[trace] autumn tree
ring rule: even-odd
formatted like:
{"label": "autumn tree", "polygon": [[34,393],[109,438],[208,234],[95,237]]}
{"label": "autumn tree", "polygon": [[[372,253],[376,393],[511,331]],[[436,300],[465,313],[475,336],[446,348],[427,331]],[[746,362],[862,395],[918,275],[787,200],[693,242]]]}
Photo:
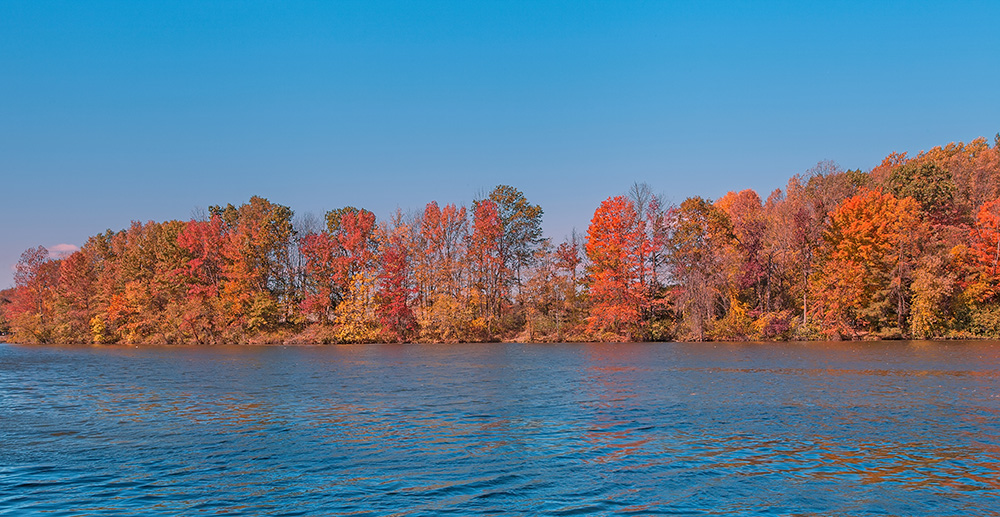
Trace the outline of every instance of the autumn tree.
{"label": "autumn tree", "polygon": [[285,301],[286,306],[282,309],[287,314],[286,322],[296,326],[305,323],[308,318],[302,311],[303,304],[310,293],[310,278],[306,269],[307,263],[306,257],[303,252],[304,240],[309,236],[319,234],[322,230],[320,220],[313,213],[307,212],[295,216],[292,223],[293,227],[288,258],[288,270],[290,285],[290,291]]}
{"label": "autumn tree", "polygon": [[466,339],[467,303],[465,258],[468,231],[467,208],[450,204],[441,209],[435,201],[427,204],[420,219],[414,254],[414,275],[417,291],[417,316],[421,339],[428,341],[441,341],[452,342]]}
{"label": "autumn tree", "polygon": [[829,227],[824,233],[824,246],[822,252],[822,266],[814,275],[812,281],[817,294],[817,304],[815,310],[827,333],[856,336],[870,332],[887,332],[900,335],[906,332],[906,319],[910,309],[912,275],[924,230],[919,213],[919,206],[913,198],[898,199],[888,193],[865,190],[843,202],[832,215]]}
{"label": "autumn tree", "polygon": [[11,327],[8,312],[14,293],[14,289],[12,288],[0,290],[0,336],[5,336],[11,332]]}
{"label": "autumn tree", "polygon": [[91,308],[92,296],[95,273],[89,256],[84,251],[76,251],[61,261],[58,280],[55,289],[55,312],[54,316],[55,322],[54,334],[57,341],[68,343],[90,343],[90,321],[93,316]]}
{"label": "autumn tree", "polygon": [[969,233],[967,246],[958,246],[953,252],[967,268],[962,283],[970,302],[978,304],[988,304],[1000,298],[1000,247],[1000,198],[983,204],[976,213],[976,221]]}
{"label": "autumn tree", "polygon": [[391,220],[379,226],[379,260],[380,266],[378,280],[377,309],[382,338],[389,342],[406,342],[413,338],[417,330],[416,318],[411,306],[412,300],[415,293],[412,260],[412,227],[405,222],[401,212],[397,211]]}
{"label": "autumn tree", "polygon": [[352,289],[351,279],[360,274],[370,274],[374,268],[378,245],[376,237],[376,216],[368,210],[347,207],[342,209],[335,210],[327,213],[327,232],[335,240],[337,251],[335,261],[335,279],[345,293],[349,293]]}
{"label": "autumn tree", "polygon": [[809,280],[814,273],[820,250],[823,244],[823,233],[829,224],[830,214],[845,199],[855,194],[860,185],[868,181],[867,177],[856,172],[844,171],[833,162],[826,161],[819,163],[804,174],[793,176],[789,181],[783,199],[771,208],[772,217],[776,220],[768,232],[769,247],[779,269],[789,278],[792,297],[796,298],[801,309],[802,327],[808,328],[811,305],[811,284]]}
{"label": "autumn tree", "polygon": [[685,199],[673,213],[672,231],[668,243],[672,277],[678,285],[677,299],[683,322],[689,338],[701,341],[706,338],[706,333],[714,322],[717,314],[716,306],[723,294],[724,277],[719,264],[719,249],[732,239],[731,224],[726,213],[707,200],[697,197]]}
{"label": "autumn tree", "polygon": [[10,303],[6,310],[9,324],[13,330],[16,340],[22,342],[47,343],[52,342],[54,326],[54,289],[58,281],[59,261],[51,259],[47,249],[41,245],[24,251],[15,267],[15,284]]}
{"label": "autumn tree", "polygon": [[961,313],[956,315],[973,335],[989,337],[1000,337],[1000,198],[982,204],[976,212],[975,223],[969,232],[967,244],[957,245],[951,249],[950,256],[957,267],[957,284],[961,291],[960,302]]}
{"label": "autumn tree", "polygon": [[377,270],[376,263],[378,244],[376,237],[376,216],[371,212],[364,209],[347,208],[327,214],[328,231],[336,238],[339,250],[336,273],[344,298],[334,311],[334,315],[338,337],[341,342],[373,342],[378,340],[379,334],[375,303]]}
{"label": "autumn tree", "polygon": [[585,330],[581,325],[583,316],[583,293],[578,290],[579,270],[583,262],[580,253],[580,242],[575,232],[558,246],[552,246],[550,239],[544,239],[539,246],[520,295],[525,317],[525,327],[519,338],[534,342],[545,342],[586,339]]}
{"label": "autumn tree", "polygon": [[744,304],[756,310],[764,309],[767,287],[767,269],[763,248],[765,226],[763,208],[760,198],[755,191],[747,189],[739,192],[730,192],[715,202],[715,206],[725,212],[729,221],[732,239],[724,241],[718,250],[720,257],[719,261],[726,276],[726,296],[731,302]]}
{"label": "autumn tree", "polygon": [[629,190],[628,197],[635,207],[642,231],[639,235],[638,249],[640,256],[639,278],[642,286],[644,299],[642,319],[647,328],[646,337],[650,339],[664,339],[672,335],[670,328],[673,323],[671,315],[671,304],[666,280],[669,266],[668,247],[671,220],[670,213],[659,195],[655,194],[647,183],[634,183]]}
{"label": "autumn tree", "polygon": [[210,214],[221,220],[226,238],[222,248],[224,259],[224,281],[221,297],[223,313],[227,315],[226,333],[232,338],[240,339],[244,334],[272,330],[280,320],[280,298],[289,295],[290,279],[285,269],[292,231],[292,211],[287,207],[273,203],[261,197],[253,196],[247,203],[235,208],[231,203],[225,207],[213,206],[209,208]]}
{"label": "autumn tree", "polygon": [[553,253],[552,259],[559,288],[561,292],[559,296],[562,301],[562,306],[557,309],[557,332],[560,342],[565,332],[579,333],[579,327],[585,316],[585,292],[581,290],[583,277],[582,272],[584,265],[584,242],[574,229],[569,237],[557,246]]}
{"label": "autumn tree", "polygon": [[775,298],[780,298],[780,289],[783,284],[777,263],[781,249],[773,239],[780,230],[776,228],[775,206],[783,200],[772,196],[765,207],[756,192],[749,190],[730,192],[715,202],[715,206],[725,213],[729,222],[728,239],[718,240],[716,251],[720,272],[724,275],[722,305],[724,316],[717,324],[713,333],[717,338],[734,339],[772,339],[787,335],[791,327],[792,312],[779,303],[775,303]]}
{"label": "autumn tree", "polygon": [[332,320],[336,327],[336,340],[348,342],[375,341],[378,333],[375,311],[376,260],[378,244],[376,238],[376,218],[371,211],[350,207],[346,207],[326,213],[327,231],[302,237],[300,247],[304,257],[309,289],[302,304],[303,310],[319,323],[326,324]]}
{"label": "autumn tree", "polygon": [[491,340],[496,336],[500,319],[508,302],[505,282],[509,277],[504,254],[505,246],[504,239],[505,235],[499,205],[488,199],[476,203],[473,210],[473,223],[467,249],[470,267],[470,282],[475,296],[472,301],[477,308],[476,317],[472,324],[472,330],[483,339]]}
{"label": "autumn tree", "polygon": [[588,290],[591,303],[590,314],[587,319],[588,331],[599,339],[629,340],[643,337],[642,312],[645,301],[640,276],[642,257],[641,249],[643,241],[644,221],[639,219],[633,203],[622,195],[604,200],[596,211],[589,227],[585,247],[590,263],[588,270]]}
{"label": "autumn tree", "polygon": [[996,287],[1000,282],[1000,197],[982,205],[976,213],[976,223],[971,233],[971,249],[974,260],[979,269],[981,277],[991,286],[988,291],[990,297],[995,294]]}
{"label": "autumn tree", "polygon": [[91,263],[101,265],[96,283],[104,290],[105,300],[94,304],[102,309],[95,313],[90,322],[93,340],[97,342],[113,342],[119,340],[130,343],[169,343],[189,340],[180,328],[182,304],[186,289],[185,278],[180,272],[190,255],[178,244],[178,238],[186,223],[175,221],[159,222],[152,221],[145,223],[133,222],[129,228],[113,234],[107,242],[108,248],[106,255],[95,254],[89,245],[81,250],[92,256]]}
{"label": "autumn tree", "polygon": [[328,323],[331,317],[333,308],[342,300],[342,293],[337,281],[336,258],[337,249],[336,240],[326,232],[304,235],[299,242],[300,252],[304,258],[305,286],[305,294],[301,303],[302,312],[307,315],[308,320],[322,324]]}
{"label": "autumn tree", "polygon": [[253,196],[248,202],[237,207],[229,203],[226,207],[214,206],[209,208],[210,215],[220,219],[228,237],[227,249],[228,259],[233,262],[230,273],[231,281],[244,283],[248,289],[260,292],[267,291],[278,293],[283,289],[286,282],[284,267],[287,262],[285,258],[289,250],[289,240],[293,231],[292,222],[293,212],[289,207],[273,203],[263,197]]}
{"label": "autumn tree", "polygon": [[948,328],[953,315],[951,310],[957,286],[957,277],[947,256],[935,253],[927,253],[918,258],[911,286],[912,293],[911,298],[910,334],[915,338],[923,339],[942,336]]}
{"label": "autumn tree", "polygon": [[[225,236],[221,218],[216,215],[205,221],[194,220],[187,222],[178,234],[177,245],[188,253],[188,258],[174,273],[182,279],[187,291],[180,306],[180,317],[179,326],[189,340],[199,343],[214,343],[218,341],[224,315],[221,314],[220,299],[226,266],[223,251]],[[102,337],[95,335],[95,340]]]}

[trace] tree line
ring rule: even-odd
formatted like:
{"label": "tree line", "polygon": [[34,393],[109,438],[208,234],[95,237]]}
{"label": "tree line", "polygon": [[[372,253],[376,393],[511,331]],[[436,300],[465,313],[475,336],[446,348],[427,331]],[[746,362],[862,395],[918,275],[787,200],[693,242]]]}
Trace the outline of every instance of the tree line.
{"label": "tree line", "polygon": [[893,152],[871,171],[844,170],[827,161],[796,177],[764,199],[752,190],[730,192],[716,201],[695,196],[670,206],[645,183],[599,204],[584,236],[573,234],[557,244],[542,235],[542,209],[514,187],[501,185],[468,206],[430,202],[417,214],[396,213],[381,222],[368,210],[348,206],[327,212],[323,220],[294,216],[292,209],[256,196],[241,205],[212,206],[204,216],[187,221],[134,223],[127,229],[95,235],[70,256],[52,258],[42,246],[25,251],[16,267],[15,286],[0,293],[0,329],[22,343],[354,343],[379,342],[868,339],[873,338],[1000,338],[1000,134],[991,148],[984,138],[934,148],[911,157]]}

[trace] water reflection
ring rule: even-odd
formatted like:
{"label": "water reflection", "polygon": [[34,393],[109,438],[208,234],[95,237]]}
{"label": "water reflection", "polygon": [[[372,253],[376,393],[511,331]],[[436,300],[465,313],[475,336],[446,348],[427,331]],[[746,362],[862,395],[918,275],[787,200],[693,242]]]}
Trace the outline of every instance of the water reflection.
{"label": "water reflection", "polygon": [[993,343],[914,343],[359,346],[287,348],[43,348],[0,345],[0,506],[15,513],[186,513],[378,515],[505,514],[861,514],[938,515],[997,514],[1000,472],[999,348]]}

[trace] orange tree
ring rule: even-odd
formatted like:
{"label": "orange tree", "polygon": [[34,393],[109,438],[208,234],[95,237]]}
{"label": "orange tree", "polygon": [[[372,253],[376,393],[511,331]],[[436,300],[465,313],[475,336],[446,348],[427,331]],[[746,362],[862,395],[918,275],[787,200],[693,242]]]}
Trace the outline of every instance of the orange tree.
{"label": "orange tree", "polygon": [[824,236],[820,266],[811,279],[818,297],[814,310],[824,333],[856,336],[869,332],[887,332],[904,333],[911,298],[910,287],[924,229],[917,202],[909,197],[898,199],[891,194],[873,190],[862,190],[859,194],[843,201],[833,212]]}
{"label": "orange tree", "polygon": [[587,325],[588,331],[600,339],[637,339],[643,337],[642,307],[645,301],[640,276],[644,223],[639,219],[633,203],[622,196],[605,199],[596,211],[589,227],[585,247],[590,263],[588,270],[588,285],[591,304]]}

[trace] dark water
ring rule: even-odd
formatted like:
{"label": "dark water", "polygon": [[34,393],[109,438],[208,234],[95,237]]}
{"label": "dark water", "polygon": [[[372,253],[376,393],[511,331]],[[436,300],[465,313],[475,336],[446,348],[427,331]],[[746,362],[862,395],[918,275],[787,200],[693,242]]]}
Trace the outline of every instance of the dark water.
{"label": "dark water", "polygon": [[132,348],[0,346],[0,513],[62,515],[193,514],[368,515],[513,514],[732,515],[1000,515],[1000,343],[910,343],[356,346],[285,348]]}

